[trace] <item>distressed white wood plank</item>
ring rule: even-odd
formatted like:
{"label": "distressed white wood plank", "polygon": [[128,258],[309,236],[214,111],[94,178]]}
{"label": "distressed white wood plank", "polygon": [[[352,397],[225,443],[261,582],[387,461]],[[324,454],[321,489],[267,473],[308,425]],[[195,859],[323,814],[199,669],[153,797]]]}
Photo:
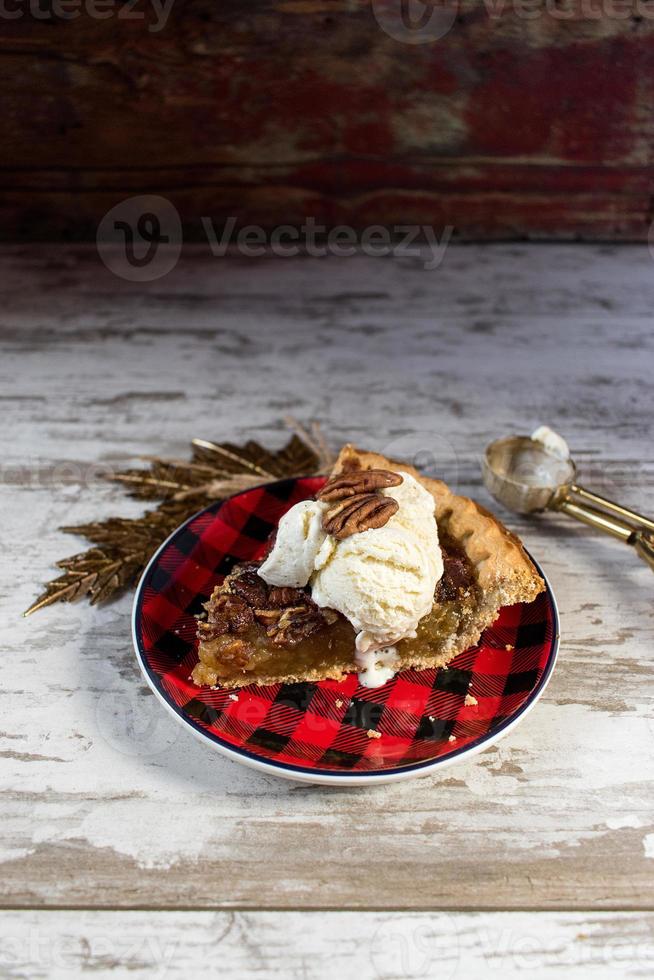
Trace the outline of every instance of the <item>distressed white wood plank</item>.
{"label": "distressed white wood plank", "polygon": [[543,565],[560,600],[563,640],[559,666],[541,703],[519,729],[477,759],[409,784],[340,792],[298,786],[249,772],[199,744],[160,709],[142,682],[130,647],[128,597],[105,609],[59,607],[19,620],[57,560],[84,544],[57,532],[58,525],[141,509],[99,478],[99,468],[122,467],[140,453],[182,454],[191,436],[282,441],[284,413],[320,420],[335,445],[346,439],[428,463],[449,481],[490,505],[479,479],[479,453],[495,435],[548,421],[569,437],[588,485],[651,512],[654,481],[651,451],[654,267],[646,247],[451,247],[440,270],[425,272],[416,262],[377,260],[213,260],[196,251],[165,279],[147,286],[116,281],[86,250],[5,249],[0,256],[1,514],[0,595],[6,627],[0,640],[2,668],[0,891],[5,904],[142,907],[583,908],[652,908],[654,857],[654,689],[651,573],[623,546],[558,518],[505,518]]}
{"label": "distressed white wood plank", "polygon": [[487,980],[490,975],[506,978],[565,976],[567,980],[605,980],[650,977],[654,968],[654,916],[650,913],[429,913],[165,912],[94,912],[76,911],[1,912],[0,968],[5,978],[64,980],[91,972],[96,977],[128,978],[165,977],[169,980],[203,975],[250,980],[279,977],[306,980],[337,977],[349,980],[437,977],[443,979]]}

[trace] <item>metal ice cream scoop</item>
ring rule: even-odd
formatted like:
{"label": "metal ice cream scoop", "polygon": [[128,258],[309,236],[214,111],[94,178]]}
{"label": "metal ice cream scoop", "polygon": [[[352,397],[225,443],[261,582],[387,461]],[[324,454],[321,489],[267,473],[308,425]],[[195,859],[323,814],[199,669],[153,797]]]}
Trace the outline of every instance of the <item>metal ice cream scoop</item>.
{"label": "metal ice cream scoop", "polygon": [[654,570],[654,521],[625,507],[586,489],[576,483],[576,467],[572,459],[548,450],[542,443],[529,436],[515,435],[498,439],[488,446],[483,459],[482,468],[485,486],[494,497],[512,511],[525,514],[546,510],[559,511],[624,541],[635,548],[640,557]]}

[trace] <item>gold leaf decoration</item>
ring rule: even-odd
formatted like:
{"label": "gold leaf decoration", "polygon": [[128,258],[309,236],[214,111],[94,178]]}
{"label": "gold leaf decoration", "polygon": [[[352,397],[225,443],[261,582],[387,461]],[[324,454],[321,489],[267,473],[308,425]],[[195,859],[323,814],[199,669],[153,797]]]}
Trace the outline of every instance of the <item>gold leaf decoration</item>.
{"label": "gold leaf decoration", "polygon": [[157,507],[134,519],[113,517],[106,520],[61,528],[65,532],[84,536],[93,546],[88,550],[57,562],[63,573],[47,584],[45,590],[26,612],[25,616],[57,602],[72,602],[87,596],[93,605],[113,598],[136,584],[153,554],[178,526],[206,505],[251,487],[286,477],[309,475],[328,471],[334,460],[317,425],[309,431],[290,418],[287,422],[295,433],[279,451],[269,451],[253,440],[241,446],[230,443],[215,443],[199,439],[192,441],[190,460],[167,460],[156,457],[142,457],[149,467],[128,469],[114,475],[112,479],[124,485],[130,497],[150,501],[161,500]]}

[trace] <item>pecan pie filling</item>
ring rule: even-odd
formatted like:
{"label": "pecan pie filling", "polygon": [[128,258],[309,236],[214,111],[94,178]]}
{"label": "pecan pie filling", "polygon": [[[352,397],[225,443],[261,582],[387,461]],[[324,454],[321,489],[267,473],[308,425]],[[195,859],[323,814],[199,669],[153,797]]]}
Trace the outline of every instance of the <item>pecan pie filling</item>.
{"label": "pecan pie filling", "polygon": [[[317,607],[307,589],[268,586],[257,574],[258,562],[236,566],[221,586],[217,586],[206,606],[207,617],[198,623],[199,662],[193,670],[192,679],[198,685],[238,686],[250,683],[265,683],[271,677],[303,675],[309,671],[326,676],[355,671],[355,630],[346,618],[333,610]],[[437,585],[433,610],[419,623],[416,638],[401,640],[397,650],[404,660],[438,654],[443,643],[459,629],[476,604],[475,571],[465,554],[446,534],[440,540],[445,572]]]}

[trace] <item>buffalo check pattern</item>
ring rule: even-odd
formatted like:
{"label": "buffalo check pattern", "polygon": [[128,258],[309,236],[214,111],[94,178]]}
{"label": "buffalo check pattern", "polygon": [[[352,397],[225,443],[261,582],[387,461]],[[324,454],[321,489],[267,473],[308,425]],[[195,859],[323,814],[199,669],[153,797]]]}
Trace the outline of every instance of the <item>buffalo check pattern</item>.
{"label": "buffalo check pattern", "polygon": [[196,618],[217,583],[239,562],[262,557],[269,536],[283,514],[294,504],[315,494],[325,480],[316,477],[285,480],[253,489],[207,508],[178,529],[153,560],[139,586],[135,616],[137,646],[144,668],[162,697],[190,726],[229,749],[282,768],[316,773],[371,774],[421,767],[485,741],[521,713],[543,686],[555,660],[556,610],[548,590],[530,604],[505,607],[477,645],[456,657],[445,669],[402,672],[378,690],[361,687],[353,673],[344,680],[245,687],[237,691],[199,688],[189,678],[196,656]]}

